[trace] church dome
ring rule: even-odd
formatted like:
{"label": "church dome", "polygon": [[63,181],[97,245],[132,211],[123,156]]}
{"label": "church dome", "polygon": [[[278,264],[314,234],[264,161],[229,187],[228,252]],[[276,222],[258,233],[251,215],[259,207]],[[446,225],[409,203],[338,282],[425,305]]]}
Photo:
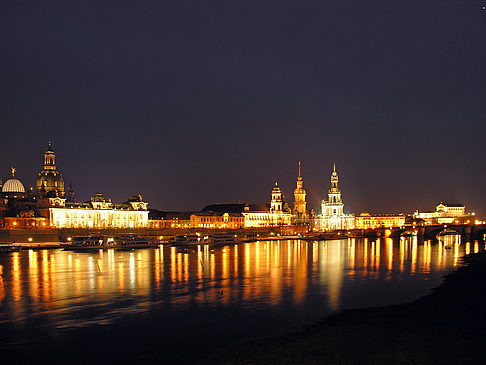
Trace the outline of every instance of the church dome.
{"label": "church dome", "polygon": [[282,194],[282,191],[278,185],[276,181],[275,184],[275,185],[272,190],[272,194]]}
{"label": "church dome", "polygon": [[57,171],[49,170],[45,170],[40,173],[36,181],[36,186],[37,190],[42,192],[47,193],[51,191],[56,191],[61,197],[64,196],[64,182],[61,174]]}
{"label": "church dome", "polygon": [[2,193],[25,193],[25,189],[23,185],[20,180],[13,178],[11,178],[4,183],[2,189]]}

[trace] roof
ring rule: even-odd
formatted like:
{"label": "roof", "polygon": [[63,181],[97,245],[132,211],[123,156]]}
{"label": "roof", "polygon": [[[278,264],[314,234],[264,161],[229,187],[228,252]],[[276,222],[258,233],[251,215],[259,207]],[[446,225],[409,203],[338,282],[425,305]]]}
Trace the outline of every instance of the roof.
{"label": "roof", "polygon": [[242,217],[244,216],[240,213],[230,212],[218,212],[206,211],[203,211],[199,212],[195,212],[190,215],[201,216],[222,216],[226,214],[227,214],[232,217]]}
{"label": "roof", "polygon": [[3,185],[2,188],[2,192],[5,193],[25,193],[25,189],[23,185],[20,180],[14,178],[10,178],[12,179],[8,179]]}
{"label": "roof", "polygon": [[465,207],[465,205],[460,203],[440,203],[439,205],[441,204],[447,207],[461,207],[461,208]]}
{"label": "roof", "polygon": [[149,213],[149,220],[172,220],[176,219],[181,220],[190,220],[190,216],[195,212],[171,212],[155,210],[150,210]]}

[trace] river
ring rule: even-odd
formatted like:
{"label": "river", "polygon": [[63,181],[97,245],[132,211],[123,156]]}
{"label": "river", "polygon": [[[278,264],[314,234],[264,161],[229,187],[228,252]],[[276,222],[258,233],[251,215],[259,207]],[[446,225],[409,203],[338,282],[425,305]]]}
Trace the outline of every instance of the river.
{"label": "river", "polygon": [[[159,362],[164,358],[189,362],[219,347],[243,340],[292,331],[342,309],[405,303],[421,297],[441,283],[441,277],[459,265],[464,254],[484,249],[478,243],[460,242],[460,236],[450,236],[448,240],[451,248],[445,249],[445,243],[418,242],[415,237],[370,241],[366,239],[351,239],[315,242],[295,241],[264,241],[241,244],[212,250],[206,245],[188,253],[166,246],[155,249],[143,249],[126,252],[110,250],[88,253],[77,253],[60,249],[24,251],[0,255],[0,345],[5,359],[18,358],[28,361],[39,354],[56,351],[59,360],[74,353],[79,362],[103,362],[114,357],[124,362]],[[93,354],[86,354],[91,343],[98,349]],[[20,353],[29,348],[30,354]]]}

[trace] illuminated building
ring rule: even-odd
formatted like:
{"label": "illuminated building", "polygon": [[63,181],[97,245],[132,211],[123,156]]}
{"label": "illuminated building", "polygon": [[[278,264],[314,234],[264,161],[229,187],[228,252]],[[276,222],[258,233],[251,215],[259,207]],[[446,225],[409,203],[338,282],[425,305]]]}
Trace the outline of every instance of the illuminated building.
{"label": "illuminated building", "polygon": [[405,215],[401,214],[395,215],[392,214],[388,215],[372,215],[368,213],[364,212],[355,218],[355,228],[362,229],[374,228],[383,227],[401,227],[405,225]]}
{"label": "illuminated building", "polygon": [[190,217],[192,213],[190,212],[167,212],[156,210],[150,210],[149,215],[149,227],[154,229],[165,228],[179,229],[190,228],[191,224]]}
{"label": "illuminated building", "polygon": [[272,225],[269,206],[265,204],[246,204],[242,213],[245,219],[245,228],[250,228],[269,227]]}
{"label": "illuminated building", "polygon": [[[243,218],[243,228],[257,228],[279,226],[291,226],[292,216],[290,208],[286,202],[284,194],[276,182],[272,190],[270,205],[262,204],[214,204],[206,206],[201,212],[209,214],[200,218],[206,217],[208,221],[195,221],[195,224],[216,225],[216,217],[222,214],[228,214],[228,219],[232,214],[234,219],[241,215]],[[214,216],[213,221],[209,221],[212,214]],[[241,224],[239,219],[238,222],[233,222],[233,224]],[[197,218],[197,213],[194,213],[194,218]],[[216,228],[214,227],[206,226],[206,228]],[[200,226],[191,226],[195,228]]]}
{"label": "illuminated building", "polygon": [[26,192],[24,187],[21,181],[15,178],[16,169],[12,167],[11,169],[12,177],[5,182],[2,187],[2,194],[4,198],[9,199],[18,199],[25,198]]}
{"label": "illuminated building", "polygon": [[476,218],[474,213],[467,214],[465,211],[465,205],[456,203],[452,204],[448,203],[445,204],[441,203],[436,206],[436,210],[431,212],[422,212],[416,211],[414,214],[414,218],[422,219],[429,224],[461,223],[467,223],[467,221]]}
{"label": "illuminated building", "polygon": [[[203,208],[201,218],[206,214],[209,216],[214,216],[226,214],[243,217],[243,228],[270,227],[270,207],[265,204],[257,204],[227,203],[225,204],[212,204]],[[193,213],[195,217],[201,213]],[[206,224],[209,222],[205,222],[202,224]]]}
{"label": "illuminated building", "polygon": [[40,227],[44,228],[46,224],[44,220],[34,213],[36,204],[32,188],[30,188],[26,191],[21,181],[15,178],[16,169],[11,167],[12,177],[5,182],[5,184],[1,185],[0,204],[0,226],[7,228],[31,228]]}
{"label": "illuminated building", "polygon": [[36,190],[39,197],[45,197],[50,193],[55,196],[64,197],[64,182],[60,173],[57,171],[55,161],[55,154],[51,146],[51,142],[48,143],[48,148],[45,152],[44,157],[44,169],[38,175],[36,182]]}
{"label": "illuminated building", "polygon": [[8,229],[44,229],[49,227],[49,221],[44,217],[40,217],[36,216],[34,210],[24,211],[20,212],[19,217],[4,217],[4,227]]}
{"label": "illuminated building", "polygon": [[71,185],[66,196],[64,189],[64,182],[61,175],[57,170],[55,162],[55,154],[49,141],[48,148],[44,155],[44,168],[36,180],[36,194],[31,187],[26,193],[22,183],[15,178],[15,169],[12,167],[12,178],[6,181],[2,188],[0,212],[5,228],[135,228],[148,226],[148,216],[147,203],[143,201],[140,195],[131,197],[127,202],[120,204],[114,204],[101,194],[96,194],[86,203],[75,203]]}
{"label": "illuminated building", "polygon": [[344,229],[352,229],[355,225],[355,219],[354,215],[350,215],[344,214],[344,204],[341,195],[341,191],[338,186],[339,180],[335,165],[334,163],[333,171],[331,175],[331,187],[328,192],[328,200],[322,200],[321,207],[321,215],[315,219],[315,228],[320,231],[330,231]]}
{"label": "illuminated building", "polygon": [[284,195],[281,189],[275,181],[275,185],[272,191],[272,197],[270,205],[269,218],[270,222],[270,226],[287,226],[291,225],[291,219],[292,217],[290,208],[286,202]]}
{"label": "illuminated building", "polygon": [[190,228],[199,228],[222,229],[234,229],[243,228],[245,223],[245,218],[242,214],[238,213],[206,212],[200,212],[190,215]]}
{"label": "illuminated building", "polygon": [[308,212],[306,208],[306,192],[303,186],[303,180],[301,176],[301,163],[299,160],[299,173],[297,179],[296,189],[294,191],[294,206],[293,213],[296,219],[295,218],[296,223],[300,223],[304,220],[309,217]]}
{"label": "illuminated building", "polygon": [[143,228],[148,227],[148,216],[147,203],[143,201],[140,195],[131,197],[127,202],[120,204],[113,204],[110,199],[106,199],[102,194],[96,193],[87,203],[81,203],[67,202],[66,198],[56,197],[48,197],[39,199],[39,205],[38,209],[41,215],[48,219],[51,228]]}

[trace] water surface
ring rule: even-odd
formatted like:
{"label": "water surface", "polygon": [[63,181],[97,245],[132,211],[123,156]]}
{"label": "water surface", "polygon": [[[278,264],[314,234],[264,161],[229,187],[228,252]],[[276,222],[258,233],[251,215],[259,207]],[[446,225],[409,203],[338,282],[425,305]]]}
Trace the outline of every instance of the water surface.
{"label": "water surface", "polygon": [[[460,242],[459,236],[451,236],[446,243],[418,242],[416,238],[384,239],[373,241],[354,239],[315,242],[295,241],[266,241],[249,243],[212,250],[207,245],[187,253],[167,246],[126,252],[110,250],[88,253],[54,250],[25,251],[0,255],[0,343],[4,349],[16,349],[46,341],[46,348],[60,346],[67,352],[73,343],[90,342],[89,337],[102,337],[107,349],[120,343],[121,339],[128,337],[137,347],[131,350],[148,355],[151,359],[159,359],[153,348],[154,343],[161,349],[160,356],[192,356],[199,351],[204,352],[239,340],[291,331],[341,309],[404,303],[421,297],[440,284],[442,276],[460,264],[460,256],[480,249],[478,243]],[[446,250],[445,243],[452,247]]]}

